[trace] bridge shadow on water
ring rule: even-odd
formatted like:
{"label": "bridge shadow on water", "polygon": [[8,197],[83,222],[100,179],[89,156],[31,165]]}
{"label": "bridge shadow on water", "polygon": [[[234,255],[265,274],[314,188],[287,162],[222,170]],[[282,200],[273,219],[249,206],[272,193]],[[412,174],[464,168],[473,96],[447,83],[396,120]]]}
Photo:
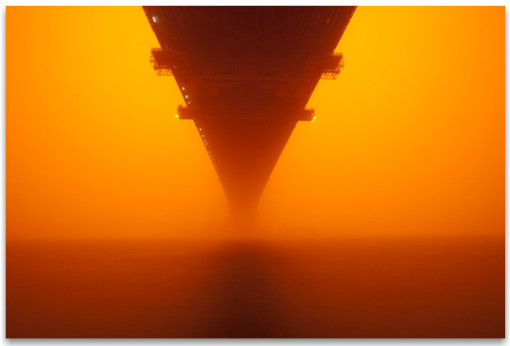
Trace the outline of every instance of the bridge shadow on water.
{"label": "bridge shadow on water", "polygon": [[206,333],[209,337],[232,338],[257,338],[274,337],[279,334],[284,317],[281,304],[283,293],[277,281],[275,269],[280,267],[278,263],[284,260],[277,253],[273,253],[267,245],[245,241],[231,242],[219,252],[215,262],[215,279],[210,284],[210,292],[212,300],[208,318],[210,324]]}
{"label": "bridge shadow on water", "polygon": [[172,240],[32,242],[8,242],[6,270],[6,329],[8,338],[32,337],[105,338],[299,338],[386,337],[504,337],[505,308],[504,241],[500,239],[386,240],[353,239],[270,240],[237,238],[218,240]]}
{"label": "bridge shadow on water", "polygon": [[210,264],[211,275],[206,283],[207,297],[204,312],[205,328],[197,333],[204,337],[235,338],[335,338],[456,337],[504,337],[504,279],[501,246],[496,242],[483,240],[473,241],[449,240],[433,241],[425,240],[381,241],[358,240],[264,241],[242,240],[227,242],[212,256]]}

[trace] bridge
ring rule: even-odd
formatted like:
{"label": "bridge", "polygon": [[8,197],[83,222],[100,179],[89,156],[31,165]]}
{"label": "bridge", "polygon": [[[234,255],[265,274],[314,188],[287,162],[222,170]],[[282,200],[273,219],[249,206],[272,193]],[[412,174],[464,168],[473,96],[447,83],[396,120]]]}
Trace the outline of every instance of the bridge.
{"label": "bridge", "polygon": [[343,55],[334,52],[356,8],[350,6],[338,7],[144,7],[144,11],[161,47],[151,50],[150,61],[158,76],[174,76],[185,103],[178,106],[176,117],[194,121],[196,128],[224,189],[233,221],[239,225],[247,225],[255,220],[260,197],[281,153],[298,121],[314,121],[314,110],[305,108],[319,80],[337,78],[343,66]]}

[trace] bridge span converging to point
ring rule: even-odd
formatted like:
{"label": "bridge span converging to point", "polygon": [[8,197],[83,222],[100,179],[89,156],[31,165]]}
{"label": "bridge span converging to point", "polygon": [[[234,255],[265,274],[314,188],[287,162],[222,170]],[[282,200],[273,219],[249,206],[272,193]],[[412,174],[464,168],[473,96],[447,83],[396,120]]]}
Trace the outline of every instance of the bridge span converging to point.
{"label": "bridge span converging to point", "polygon": [[343,66],[343,54],[334,52],[356,8],[351,6],[331,7],[210,7],[149,6],[143,9],[161,47],[152,49],[150,61],[159,76],[174,76],[185,103],[178,106],[176,117],[193,120],[225,192],[233,222],[239,225],[251,224],[255,219],[259,201],[268,180],[290,136],[298,121],[314,121],[314,110],[305,108],[320,79],[336,79]]}

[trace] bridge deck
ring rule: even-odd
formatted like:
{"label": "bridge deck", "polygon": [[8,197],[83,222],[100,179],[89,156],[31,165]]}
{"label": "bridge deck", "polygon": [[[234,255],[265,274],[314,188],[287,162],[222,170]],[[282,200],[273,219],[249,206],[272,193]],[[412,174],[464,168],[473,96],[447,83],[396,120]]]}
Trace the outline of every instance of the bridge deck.
{"label": "bridge deck", "polygon": [[223,186],[231,209],[235,217],[252,217],[256,212],[258,202],[271,173],[298,120],[313,120],[314,111],[304,109],[320,78],[335,79],[343,66],[343,56],[334,51],[356,7],[143,7],[161,48],[152,49],[151,62],[158,75],[174,75],[186,105],[178,107],[178,113],[181,119],[193,119]]}

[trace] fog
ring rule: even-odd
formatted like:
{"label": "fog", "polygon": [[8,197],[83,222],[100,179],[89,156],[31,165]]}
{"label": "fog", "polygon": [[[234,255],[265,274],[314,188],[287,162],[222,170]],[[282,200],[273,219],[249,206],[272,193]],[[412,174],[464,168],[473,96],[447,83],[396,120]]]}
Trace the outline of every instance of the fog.
{"label": "fog", "polygon": [[[336,81],[320,81],[309,104],[316,109],[317,121],[298,124],[278,162],[259,204],[259,234],[270,236],[415,236],[504,235],[504,24],[504,7],[472,8],[427,7],[358,7],[336,51],[344,53],[346,66]],[[7,238],[130,237],[201,237],[234,234],[229,231],[227,203],[215,171],[192,121],[175,119],[175,108],[183,102],[172,77],[157,77],[149,62],[150,49],[159,45],[140,7],[39,8],[11,7],[7,9],[7,114],[6,118],[7,158]]]}

